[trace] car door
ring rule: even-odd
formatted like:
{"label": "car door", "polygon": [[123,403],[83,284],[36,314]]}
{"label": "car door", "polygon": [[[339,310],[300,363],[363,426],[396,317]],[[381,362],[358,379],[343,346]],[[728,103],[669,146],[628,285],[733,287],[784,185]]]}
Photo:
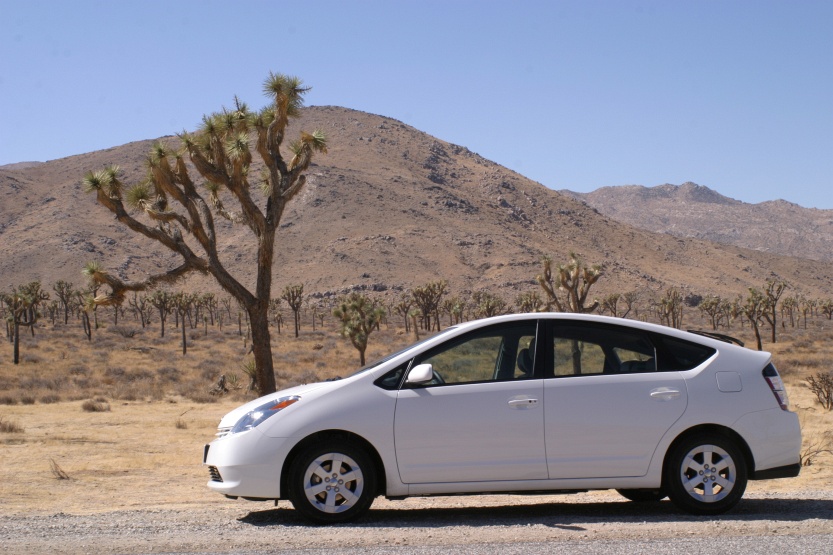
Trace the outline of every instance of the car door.
{"label": "car door", "polygon": [[543,382],[528,365],[534,363],[535,342],[537,322],[530,321],[492,326],[455,339],[416,358],[411,365],[432,364],[436,378],[429,384],[402,387],[398,394],[394,423],[395,447],[400,476],[404,483],[431,483],[543,479],[547,477],[543,427]]}
{"label": "car door", "polygon": [[687,404],[685,383],[679,372],[657,372],[656,354],[650,339],[637,330],[602,325],[557,323],[552,326],[552,374],[544,383],[545,427],[548,472],[550,479],[641,476],[646,473],[657,445],[665,433],[684,412]]}

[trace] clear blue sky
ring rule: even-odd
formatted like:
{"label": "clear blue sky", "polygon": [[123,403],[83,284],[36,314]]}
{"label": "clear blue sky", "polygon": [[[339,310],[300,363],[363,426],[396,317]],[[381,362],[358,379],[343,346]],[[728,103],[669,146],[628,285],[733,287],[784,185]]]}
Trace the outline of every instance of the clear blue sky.
{"label": "clear blue sky", "polygon": [[230,103],[235,93],[255,108],[266,104],[260,88],[269,71],[298,75],[313,89],[307,97],[308,105],[337,105],[395,118],[439,138],[463,146],[554,189],[590,191],[602,186],[696,182],[748,203],[781,198],[809,207],[833,208],[833,2],[826,0],[505,1],[471,0],[367,1],[63,0],[0,0],[0,164],[54,159],[196,128],[202,116]]}

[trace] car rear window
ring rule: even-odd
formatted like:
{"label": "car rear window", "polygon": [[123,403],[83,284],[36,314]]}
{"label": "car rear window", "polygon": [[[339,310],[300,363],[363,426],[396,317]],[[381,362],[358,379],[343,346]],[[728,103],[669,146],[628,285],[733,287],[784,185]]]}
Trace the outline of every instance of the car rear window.
{"label": "car rear window", "polygon": [[689,341],[658,334],[652,338],[657,348],[658,371],[681,371],[693,369],[707,360],[717,351],[713,348]]}

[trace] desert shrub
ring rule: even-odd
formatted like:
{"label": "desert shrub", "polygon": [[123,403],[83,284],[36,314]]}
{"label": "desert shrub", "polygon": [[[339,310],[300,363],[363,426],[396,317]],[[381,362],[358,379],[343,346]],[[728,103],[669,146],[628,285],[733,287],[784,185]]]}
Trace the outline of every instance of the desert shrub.
{"label": "desert shrub", "polygon": [[128,328],[120,326],[115,326],[109,329],[110,332],[118,335],[124,338],[132,338],[136,335],[137,331],[136,329]]}
{"label": "desert shrub", "polygon": [[200,374],[203,380],[212,381],[216,380],[220,375],[226,372],[227,368],[227,364],[221,360],[207,359],[200,362],[196,365],[196,369],[200,370]]}
{"label": "desert shrub", "polygon": [[112,381],[131,383],[144,380],[153,380],[154,376],[149,370],[142,368],[127,370],[121,367],[108,367],[104,372],[104,376]]}
{"label": "desert shrub", "polygon": [[21,404],[26,405],[34,405],[37,399],[33,396],[35,395],[27,394],[22,394],[20,398]]}
{"label": "desert shrub", "polygon": [[86,412],[107,412],[111,410],[110,405],[107,401],[100,398],[93,399],[87,400],[82,403],[82,410]]}
{"label": "desert shrub", "polygon": [[24,433],[24,428],[17,423],[12,421],[6,420],[4,417],[0,416],[0,432],[5,433]]}
{"label": "desert shrub", "polygon": [[808,387],[812,393],[816,395],[817,399],[824,409],[829,411],[833,409],[833,372],[823,373],[819,372],[810,376],[806,380]]}
{"label": "desert shrub", "polygon": [[96,342],[96,348],[101,350],[106,355],[108,351],[112,351],[119,347],[119,344],[116,340],[109,337],[99,336],[101,339]]}
{"label": "desert shrub", "polygon": [[38,364],[43,362],[42,357],[37,354],[33,353],[28,353],[21,356],[21,361],[25,364]]}
{"label": "desert shrub", "polygon": [[80,364],[76,364],[68,367],[68,372],[70,375],[85,376],[89,373],[89,369],[86,365]]}
{"label": "desert shrub", "polygon": [[10,395],[2,395],[4,396],[0,396],[0,405],[15,405],[19,404],[19,399]]}
{"label": "desert shrub", "polygon": [[56,394],[48,394],[41,396],[40,400],[39,400],[41,404],[53,404],[61,401],[60,397]]}
{"label": "desert shrub", "polygon": [[179,382],[181,373],[179,369],[169,366],[157,368],[156,373],[160,380],[166,382]]}
{"label": "desert shrub", "polygon": [[123,379],[126,373],[125,369],[121,367],[107,367],[104,372],[104,376],[108,378],[113,378],[111,379],[119,380]]}
{"label": "desert shrub", "polygon": [[78,377],[73,379],[73,383],[75,387],[82,390],[86,390],[94,388],[100,386],[100,381],[96,379],[87,377]]}
{"label": "desert shrub", "polygon": [[42,376],[29,376],[20,380],[19,387],[26,390],[43,389],[54,391],[58,391],[64,388],[67,381],[66,377],[61,376],[61,377],[50,378]]}

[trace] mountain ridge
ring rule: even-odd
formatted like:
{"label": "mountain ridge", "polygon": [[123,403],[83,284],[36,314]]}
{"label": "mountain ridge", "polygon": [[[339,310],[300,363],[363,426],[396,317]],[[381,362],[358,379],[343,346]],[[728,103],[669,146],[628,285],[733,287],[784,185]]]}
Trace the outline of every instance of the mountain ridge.
{"label": "mountain ridge", "polygon": [[[394,119],[338,107],[306,107],[287,135],[290,139],[300,130],[322,129],[328,134],[328,155],[316,156],[303,191],[287,207],[278,236],[274,266],[273,295],[290,283],[304,283],[306,292],[330,297],[354,290],[389,296],[436,279],[447,279],[453,295],[489,289],[511,302],[518,293],[538,289],[535,280],[544,254],[566,263],[571,252],[578,252],[587,263],[603,263],[606,275],[593,290],[597,294],[637,289],[650,296],[672,285],[692,294],[738,295],[774,276],[788,280],[806,296],[833,295],[833,279],[829,264],[645,231],[602,215],[600,210],[505,168],[461,146],[440,140]],[[144,161],[154,140],[146,140],[16,169],[0,168],[0,284],[4,287],[38,279],[48,285],[60,279],[82,284],[81,267],[94,259],[127,280],[173,267],[178,258],[114,221],[111,214],[80,189],[84,173],[118,163],[125,183],[133,184],[144,176]],[[221,243],[219,256],[244,283],[252,285],[253,241],[246,228],[216,220]],[[219,289],[210,279],[196,275],[182,287]]]}
{"label": "mountain ridge", "polygon": [[681,185],[664,184],[653,187],[635,186],[603,187],[589,193],[580,193],[564,190],[560,192],[586,203],[603,214],[619,221],[651,231],[682,237],[698,238],[760,251],[790,256],[797,254],[801,257],[826,262],[833,262],[833,210],[808,208],[780,199],[753,204],[726,197],[708,187],[687,182]]}

